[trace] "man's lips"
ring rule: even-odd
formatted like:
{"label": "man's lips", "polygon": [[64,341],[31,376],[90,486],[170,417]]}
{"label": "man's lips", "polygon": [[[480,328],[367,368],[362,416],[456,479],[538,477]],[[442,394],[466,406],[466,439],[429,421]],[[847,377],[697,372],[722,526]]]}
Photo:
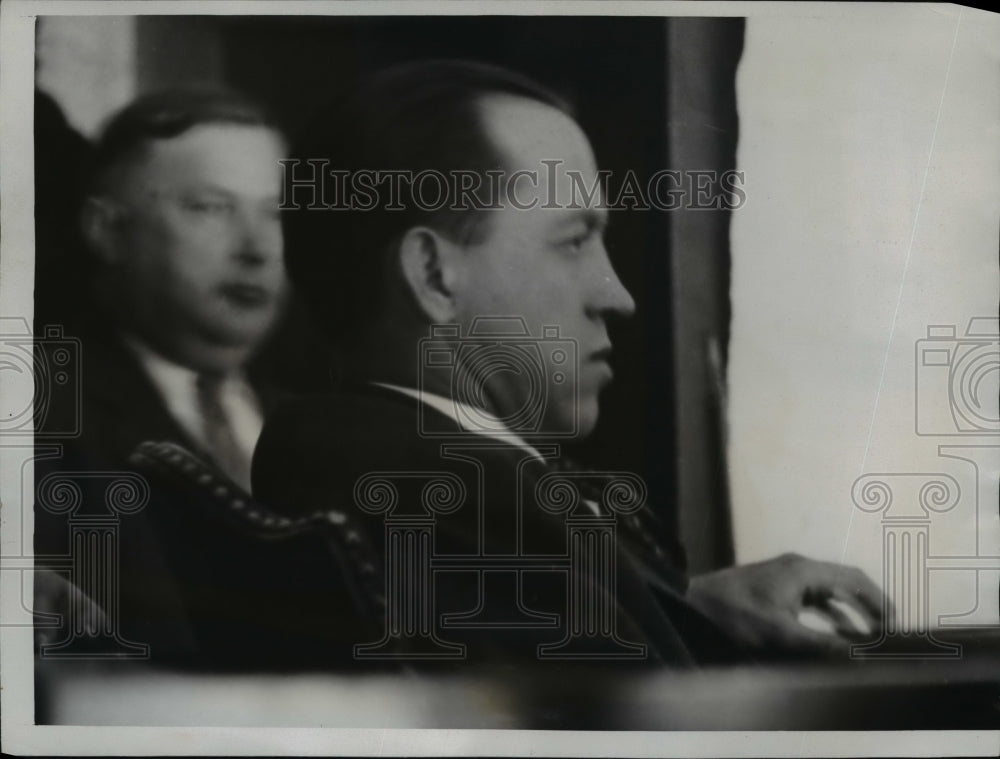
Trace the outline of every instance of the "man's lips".
{"label": "man's lips", "polygon": [[269,302],[272,296],[270,290],[260,285],[249,283],[232,282],[221,285],[218,290],[224,297],[240,306],[249,307],[257,307],[262,306]]}
{"label": "man's lips", "polygon": [[610,363],[610,359],[613,352],[611,345],[590,353],[589,359],[594,362]]}
{"label": "man's lips", "polygon": [[598,367],[601,371],[606,372],[608,381],[612,378],[614,373],[610,361],[612,353],[612,349],[609,345],[608,347],[595,351],[588,356],[589,362],[592,366]]}

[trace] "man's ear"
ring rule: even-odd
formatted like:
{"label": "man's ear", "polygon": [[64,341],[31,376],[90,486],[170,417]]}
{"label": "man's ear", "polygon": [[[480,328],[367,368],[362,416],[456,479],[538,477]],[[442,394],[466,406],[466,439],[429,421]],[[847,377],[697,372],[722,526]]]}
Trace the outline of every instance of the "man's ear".
{"label": "man's ear", "polygon": [[83,238],[94,253],[104,264],[114,264],[120,260],[120,247],[117,240],[118,230],[124,210],[113,200],[103,197],[88,196],[83,202],[80,213],[80,228]]}
{"label": "man's ear", "polygon": [[418,306],[432,323],[452,323],[456,317],[455,287],[460,276],[462,249],[456,243],[452,242],[435,231],[426,227],[413,227],[405,233],[399,245],[399,261],[403,278]]}

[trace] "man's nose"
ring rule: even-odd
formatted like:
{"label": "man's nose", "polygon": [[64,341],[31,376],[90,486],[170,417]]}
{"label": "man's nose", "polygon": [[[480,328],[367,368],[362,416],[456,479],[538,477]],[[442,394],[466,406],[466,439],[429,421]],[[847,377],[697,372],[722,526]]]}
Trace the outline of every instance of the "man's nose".
{"label": "man's nose", "polygon": [[634,300],[619,278],[612,265],[606,250],[601,255],[601,264],[597,269],[589,305],[591,311],[596,315],[606,316],[610,315],[627,318],[633,315],[635,311],[635,304]]}
{"label": "man's nose", "polygon": [[275,214],[265,213],[244,213],[241,218],[235,254],[240,263],[256,266],[280,260],[282,252],[282,235],[280,223]]}

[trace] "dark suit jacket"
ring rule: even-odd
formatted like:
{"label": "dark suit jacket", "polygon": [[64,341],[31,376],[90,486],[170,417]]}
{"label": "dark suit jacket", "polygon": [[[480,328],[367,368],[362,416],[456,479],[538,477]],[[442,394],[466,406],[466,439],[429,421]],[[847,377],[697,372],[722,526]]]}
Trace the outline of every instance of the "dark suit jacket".
{"label": "dark suit jacket", "polygon": [[[309,608],[318,592],[300,579],[299,560],[309,558],[311,575],[337,573],[337,568],[320,536],[269,544],[249,537],[218,518],[216,506],[194,489],[183,489],[138,469],[129,458],[139,444],[148,440],[176,442],[207,462],[209,458],[175,421],[142,366],[110,328],[96,322],[80,335],[79,393],[72,383],[51,399],[47,421],[48,429],[70,429],[79,413],[80,435],[37,439],[36,449],[40,455],[54,444],[61,446],[60,455],[36,459],[36,488],[49,476],[70,479],[82,489],[82,506],[73,514],[53,514],[36,498],[34,549],[43,567],[47,556],[61,557],[73,554],[69,539],[72,520],[86,514],[106,513],[107,486],[118,472],[140,474],[150,485],[149,503],[138,512],[117,517],[118,603],[113,612],[115,627],[123,639],[149,645],[152,660],[200,665],[269,665],[269,652],[295,651],[303,630],[316,625],[303,621],[298,608]],[[102,594],[83,576],[74,581],[96,599]],[[292,625],[297,645],[288,644],[286,626]],[[255,384],[266,408],[270,395]]]}
{"label": "dark suit jacket", "polygon": [[[435,428],[453,427],[455,436],[428,438],[418,431],[418,401],[395,391],[363,384],[347,391],[303,400],[278,410],[267,422],[253,460],[253,495],[292,518],[331,507],[351,512],[372,546],[386,546],[386,514],[371,514],[358,507],[361,485],[386,476],[399,493],[389,519],[426,516],[422,489],[438,471],[453,474],[462,482],[466,496],[457,510],[435,516],[433,555],[465,569],[435,572],[433,599],[436,634],[443,642],[466,645],[464,661],[536,661],[540,645],[557,643],[567,634],[567,573],[543,569],[522,572],[516,586],[513,572],[482,574],[475,569],[477,556],[518,554],[532,558],[567,556],[566,517],[539,509],[534,488],[550,468],[514,444],[462,433],[444,414],[435,419]],[[620,641],[647,647],[642,660],[615,659],[620,646],[596,646],[594,660],[642,668],[653,664],[684,666],[707,660],[733,660],[741,655],[726,635],[684,601],[686,581],[635,520],[624,518],[617,523],[617,581],[582,581],[583,593],[612,610]],[[342,593],[329,613],[336,632],[329,641],[349,661],[354,644],[379,641],[384,629],[384,618],[353,611],[351,601]],[[478,610],[478,619],[508,623],[497,627],[454,627],[455,616]],[[547,614],[559,619],[557,628],[524,624]]]}

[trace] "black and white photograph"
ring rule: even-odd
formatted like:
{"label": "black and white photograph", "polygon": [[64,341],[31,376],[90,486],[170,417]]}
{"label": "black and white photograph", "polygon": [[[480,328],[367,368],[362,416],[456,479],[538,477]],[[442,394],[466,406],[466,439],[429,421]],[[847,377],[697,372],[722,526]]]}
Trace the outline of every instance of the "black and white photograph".
{"label": "black and white photograph", "polygon": [[952,4],[596,2],[8,2],[0,15],[0,225],[0,669],[5,751],[14,754],[130,754],[712,756],[997,755],[1000,731],[1000,15]]}

